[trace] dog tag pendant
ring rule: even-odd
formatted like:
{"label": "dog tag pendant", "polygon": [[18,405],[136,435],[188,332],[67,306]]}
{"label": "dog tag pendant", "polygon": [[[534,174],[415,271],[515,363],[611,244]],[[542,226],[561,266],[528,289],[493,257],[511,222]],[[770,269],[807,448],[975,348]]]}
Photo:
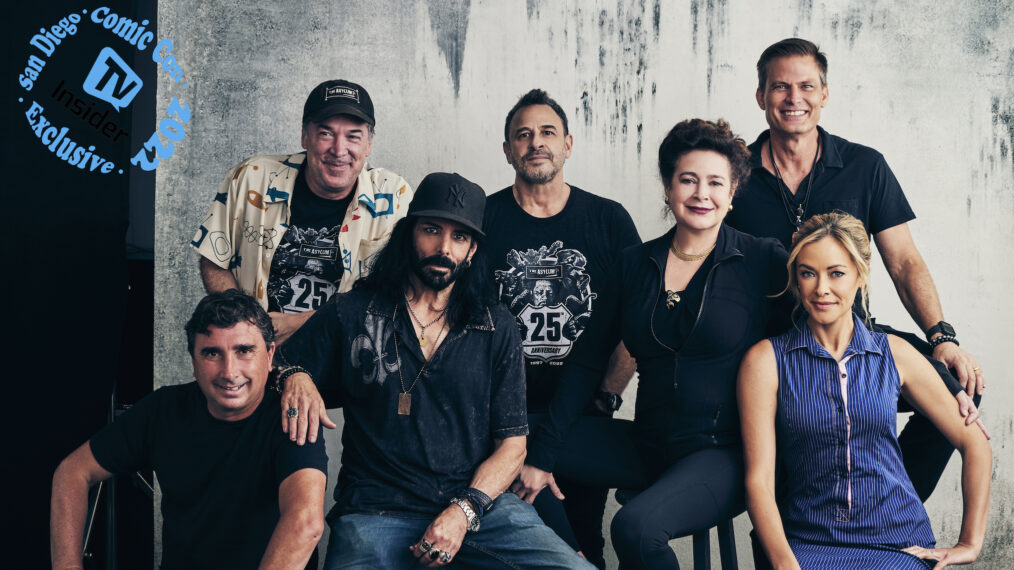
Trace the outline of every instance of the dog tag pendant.
{"label": "dog tag pendant", "polygon": [[420,346],[426,346],[427,344],[426,338],[424,336],[420,336],[422,337],[419,337]]}
{"label": "dog tag pendant", "polygon": [[409,415],[411,407],[411,393],[404,392],[399,394],[398,403],[398,415]]}

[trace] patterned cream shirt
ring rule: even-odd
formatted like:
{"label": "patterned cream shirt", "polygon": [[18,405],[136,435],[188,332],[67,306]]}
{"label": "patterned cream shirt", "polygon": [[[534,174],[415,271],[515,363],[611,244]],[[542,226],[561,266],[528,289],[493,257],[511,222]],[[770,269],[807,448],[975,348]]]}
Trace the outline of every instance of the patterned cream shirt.
{"label": "patterned cream shirt", "polygon": [[[190,244],[202,255],[221,268],[232,272],[242,290],[256,298],[266,310],[268,305],[266,290],[275,249],[288,227],[291,200],[297,174],[305,158],[305,152],[289,155],[256,156],[247,160],[232,169],[220,186],[209,211]],[[370,260],[386,243],[395,223],[405,216],[414,191],[402,177],[387,170],[366,164],[359,176],[355,191],[356,195],[345,214],[338,241],[344,271],[338,292],[349,291],[356,280],[366,273]]]}

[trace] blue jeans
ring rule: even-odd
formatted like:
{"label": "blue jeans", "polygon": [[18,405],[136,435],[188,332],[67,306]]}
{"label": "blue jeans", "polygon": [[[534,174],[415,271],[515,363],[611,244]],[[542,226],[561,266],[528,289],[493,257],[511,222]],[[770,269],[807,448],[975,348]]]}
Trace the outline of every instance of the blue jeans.
{"label": "blue jeans", "polygon": [[[461,548],[449,565],[451,567],[510,569],[533,568],[581,568],[594,569],[550,529],[541,520],[532,507],[511,493],[504,493],[497,498],[495,508],[481,519],[480,531],[466,534]],[[406,518],[384,515],[350,514],[339,517],[333,524],[324,566],[325,570],[348,569],[376,569],[421,568],[408,548],[419,540],[432,520]]]}

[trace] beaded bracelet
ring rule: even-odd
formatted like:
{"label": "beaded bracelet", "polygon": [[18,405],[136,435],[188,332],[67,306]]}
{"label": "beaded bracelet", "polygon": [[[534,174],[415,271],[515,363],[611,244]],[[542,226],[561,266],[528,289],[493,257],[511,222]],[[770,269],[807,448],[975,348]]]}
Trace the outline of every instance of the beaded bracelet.
{"label": "beaded bracelet", "polygon": [[957,339],[955,335],[948,335],[942,334],[929,341],[930,345],[934,348],[940,344],[947,342],[952,342],[960,347],[960,344]]}
{"label": "beaded bracelet", "polygon": [[312,376],[308,370],[300,366],[290,366],[278,373],[275,382],[275,390],[281,394],[284,390],[284,381],[290,376],[297,373],[304,373],[311,377],[312,381]]}

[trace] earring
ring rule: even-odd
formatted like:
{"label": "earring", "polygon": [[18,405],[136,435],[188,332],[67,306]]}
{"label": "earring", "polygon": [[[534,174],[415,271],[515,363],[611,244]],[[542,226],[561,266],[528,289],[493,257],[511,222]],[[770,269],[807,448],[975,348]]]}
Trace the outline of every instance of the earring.
{"label": "earring", "polygon": [[730,203],[728,210],[728,211],[732,211],[733,209],[733,205]]}
{"label": "earring", "polygon": [[666,205],[670,204],[670,200],[668,194],[664,195],[664,202]]}

